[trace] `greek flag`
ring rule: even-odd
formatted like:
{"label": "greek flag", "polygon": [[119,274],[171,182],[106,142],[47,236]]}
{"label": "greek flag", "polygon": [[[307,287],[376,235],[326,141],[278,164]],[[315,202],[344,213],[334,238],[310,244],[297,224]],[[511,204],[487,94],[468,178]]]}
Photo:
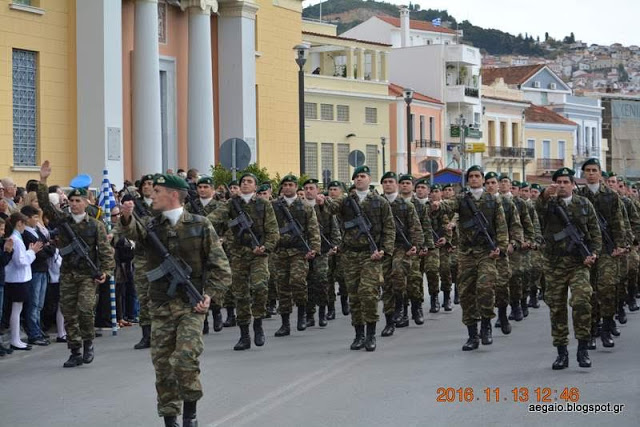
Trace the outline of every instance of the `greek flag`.
{"label": "greek flag", "polygon": [[108,170],[104,169],[103,172],[103,179],[100,193],[98,201],[98,205],[101,210],[105,222],[110,226],[111,222],[110,214],[112,209],[116,206],[116,202],[110,183],[108,176]]}
{"label": "greek flag", "polygon": [[437,26],[441,26],[441,18],[439,17],[437,18],[436,18],[431,21],[432,25]]}

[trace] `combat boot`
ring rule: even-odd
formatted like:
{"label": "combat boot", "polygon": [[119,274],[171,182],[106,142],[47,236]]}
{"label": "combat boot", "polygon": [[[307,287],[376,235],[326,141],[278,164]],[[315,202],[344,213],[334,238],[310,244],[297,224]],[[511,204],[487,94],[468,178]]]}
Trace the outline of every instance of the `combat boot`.
{"label": "combat boot", "polygon": [[234,347],[234,351],[242,351],[251,348],[251,340],[249,332],[249,325],[239,325],[240,330],[241,334],[238,342]]}
{"label": "combat boot", "polygon": [[408,302],[404,301],[402,305],[402,313],[400,319],[396,324],[396,328],[401,328],[410,326],[409,325],[408,309],[409,310]]}
{"label": "combat boot", "polygon": [[275,332],[275,336],[277,337],[281,337],[290,335],[290,314],[288,313],[284,313],[280,315],[282,319],[282,324],[280,328]]}
{"label": "combat boot", "polygon": [[265,336],[262,324],[262,318],[254,318],[253,324],[254,336],[254,341],[255,345],[259,347],[264,345],[265,343]]}
{"label": "combat boot", "polygon": [[90,364],[94,359],[94,349],[93,342],[90,340],[87,340],[83,341],[83,355],[82,359],[84,364]]}
{"label": "combat boot", "polygon": [[376,347],[376,322],[371,322],[366,324],[366,338],[364,344],[366,351],[370,352],[375,351]]}
{"label": "combat boot", "polygon": [[552,370],[560,370],[564,369],[568,367],[569,360],[567,346],[561,345],[557,347],[558,356],[552,365]]}
{"label": "combat boot", "polygon": [[602,326],[603,324],[602,319],[599,318],[596,322],[595,325],[595,329],[593,335],[595,337],[600,337],[601,329],[602,331]]}
{"label": "combat boot", "polygon": [[633,289],[629,289],[628,294],[628,299],[627,303],[629,308],[629,311],[634,312],[639,310],[640,308],[637,303],[635,295],[636,293],[635,289],[635,285],[634,284]]}
{"label": "combat boot", "polygon": [[381,333],[381,336],[384,337],[392,336],[395,331],[395,323],[393,320],[393,315],[391,314],[385,314],[386,324]]}
{"label": "combat boot", "polygon": [[[208,319],[209,318],[205,318],[203,326],[202,334],[205,335],[209,334],[209,324]],[[206,316],[208,317],[208,315]]]}
{"label": "combat boot", "polygon": [[498,320],[495,325],[496,327],[500,327],[502,333],[506,335],[510,334],[512,329],[511,325],[509,322],[507,315],[507,307],[498,307]]}
{"label": "combat boot", "polygon": [[585,368],[590,368],[592,365],[591,361],[589,357],[587,346],[589,341],[585,340],[579,340],[577,354],[577,360],[580,367]]}
{"label": "combat boot", "polygon": [[214,332],[220,332],[223,328],[223,321],[222,317],[221,308],[218,306],[214,306],[212,312],[213,316],[213,326]]}
{"label": "combat boot", "polygon": [[329,320],[334,320],[336,315],[335,306],[335,302],[329,302],[327,311],[327,315],[326,319]]}
{"label": "combat boot", "polygon": [[444,311],[452,311],[452,303],[451,299],[450,292],[444,292],[444,298],[443,303]]}
{"label": "combat boot", "polygon": [[627,323],[627,319],[626,314],[624,307],[624,303],[625,302],[621,301],[618,303],[618,307],[617,318],[619,323],[621,324],[625,324]]}
{"label": "combat boot", "polygon": [[397,323],[401,321],[402,316],[402,312],[403,306],[402,299],[403,298],[395,296],[395,307],[393,315],[393,321]]}
{"label": "combat boot", "polygon": [[364,348],[365,342],[364,333],[365,335],[365,326],[363,325],[355,325],[354,327],[356,334],[355,338],[350,347],[351,350],[360,350]]}
{"label": "combat boot", "polygon": [[326,327],[328,323],[327,321],[326,314],[326,307],[324,306],[319,306],[318,311],[318,317],[319,315],[318,322],[318,326],[322,327]]}
{"label": "combat boot", "polygon": [[456,284],[454,284],[454,301],[453,299],[454,304],[459,305],[460,301],[459,300],[459,294],[458,285]]}
{"label": "combat boot", "polygon": [[277,301],[275,300],[270,300],[267,306],[267,314],[270,316],[276,315],[277,314],[277,310],[276,305],[277,307]]}
{"label": "combat boot", "polygon": [[71,354],[69,358],[63,365],[63,367],[68,368],[80,366],[82,366],[84,362],[79,348],[77,349],[71,349]]}
{"label": "combat boot", "polygon": [[592,325],[590,338],[588,344],[588,349],[591,350],[595,350],[597,349],[595,335],[594,336],[595,329]]}
{"label": "combat boot", "polygon": [[180,427],[180,426],[177,421],[177,416],[164,416],[164,421],[165,427]]}
{"label": "combat boot", "polygon": [[145,325],[141,327],[143,335],[141,339],[138,343],[134,345],[134,349],[143,349],[150,348],[150,344],[151,326],[149,325]]}
{"label": "combat boot", "polygon": [[521,310],[524,318],[528,317],[529,313],[527,302],[527,298],[525,297],[524,296],[521,300]]}
{"label": "combat boot", "polygon": [[519,300],[517,303],[515,303],[511,304],[511,313],[508,318],[509,320],[522,321],[524,317],[521,308]]}
{"label": "combat boot", "polygon": [[420,325],[424,324],[424,317],[422,311],[422,304],[417,300],[412,300],[411,303],[412,318],[414,321],[416,325]]}
{"label": "combat boot", "polygon": [[462,348],[462,351],[469,351],[477,349],[479,346],[479,339],[478,335],[477,322],[472,325],[467,325],[468,331],[468,335],[469,335],[468,339]]}
{"label": "combat boot", "polygon": [[600,337],[602,341],[603,347],[608,348],[614,348],[615,344],[611,335],[611,324],[616,322],[611,318],[604,318],[602,328],[600,333]]}
{"label": "combat boot", "polygon": [[350,314],[350,310],[348,298],[348,295],[342,295],[341,293],[340,297],[341,303],[341,309],[344,316],[348,316]]}
{"label": "combat boot", "polygon": [[302,331],[306,330],[307,326],[305,315],[306,311],[305,306],[298,306],[297,321],[297,329],[298,331]]}
{"label": "combat boot", "polygon": [[227,317],[223,324],[223,327],[232,327],[236,326],[236,320],[235,309],[232,307],[226,307],[227,315]]}
{"label": "combat boot", "polygon": [[483,345],[490,345],[493,343],[492,336],[492,329],[490,321],[492,319],[490,319],[485,318],[481,320],[481,330],[480,334],[481,338],[481,341]]}
{"label": "combat boot", "polygon": [[315,320],[314,313],[310,312],[306,314],[306,326],[309,327],[314,327],[315,325]]}
{"label": "combat boot", "polygon": [[609,319],[611,320],[609,324],[609,330],[612,336],[619,337],[620,335],[621,334],[616,322],[613,318]]}
{"label": "combat boot", "polygon": [[434,295],[430,295],[430,308],[429,312],[432,313],[436,313],[440,311],[440,304],[438,299],[438,295]]}
{"label": "combat boot", "polygon": [[537,288],[533,288],[532,290],[531,288],[528,306],[536,309],[540,308],[540,305],[538,301]]}
{"label": "combat boot", "polygon": [[196,416],[196,407],[197,401],[184,401],[183,408],[183,420],[182,427],[198,427],[198,424]]}

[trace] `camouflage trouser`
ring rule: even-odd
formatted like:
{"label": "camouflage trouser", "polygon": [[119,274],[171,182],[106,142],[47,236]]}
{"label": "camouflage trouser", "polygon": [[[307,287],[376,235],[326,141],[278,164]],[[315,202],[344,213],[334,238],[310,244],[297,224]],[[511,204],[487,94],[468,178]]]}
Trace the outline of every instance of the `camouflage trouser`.
{"label": "camouflage trouser", "polygon": [[518,250],[509,255],[509,263],[512,273],[509,282],[509,292],[510,304],[515,305],[519,305],[523,295],[523,281],[526,259],[526,253]]}
{"label": "camouflage trouser", "polygon": [[352,321],[352,325],[356,326],[368,323],[377,322],[379,318],[377,311],[377,307],[380,284],[382,280],[382,261],[372,261],[369,251],[360,252],[350,251],[344,251],[341,256],[343,265],[344,276],[348,292]]}
{"label": "camouflage trouser", "polygon": [[499,308],[503,308],[508,306],[510,301],[509,283],[512,273],[509,256],[500,257],[496,260],[497,278],[495,288],[495,306]]}
{"label": "camouflage trouser", "polygon": [[601,318],[609,318],[613,317],[616,311],[616,291],[618,279],[619,263],[619,258],[606,254],[602,254],[597,260],[595,265],[590,269],[590,284],[592,288],[592,293],[590,301],[592,309],[592,324],[595,324]]}
{"label": "camouflage trouser", "polygon": [[[339,261],[339,256],[340,255],[336,254],[329,257],[328,264],[328,275],[327,296],[329,304],[335,303],[336,299],[335,284],[338,280],[338,277],[341,276],[341,272],[339,272]],[[344,283],[343,277],[340,277],[340,282]]]}
{"label": "camouflage trouser", "polygon": [[262,318],[266,316],[267,291],[269,277],[268,260],[267,256],[257,256],[247,250],[240,253],[233,252],[229,254],[229,259],[232,272],[232,282],[231,289],[236,303],[237,311],[237,321],[238,325],[247,325],[251,322],[251,317],[258,318]]}
{"label": "camouflage trouser", "polygon": [[[407,278],[410,271],[413,259],[406,255],[405,248],[395,248],[393,254],[385,254],[382,263],[382,268],[384,280],[383,285],[383,293],[382,297],[383,303],[383,312],[386,314],[393,314],[395,307],[396,299],[402,299],[407,290]],[[419,264],[419,262],[416,258],[416,263]]]}
{"label": "camouflage trouser", "polygon": [[270,254],[268,258],[269,259],[268,264],[269,273],[268,288],[268,301],[278,301],[278,285],[276,281],[276,275],[274,263],[274,255]]}
{"label": "camouflage trouser", "polygon": [[198,401],[203,395],[202,386],[200,382],[200,370],[198,358],[202,352],[204,347],[202,332],[205,315],[193,312],[191,305],[178,298],[174,298],[160,306],[151,308],[151,354],[156,376],[157,406],[159,416],[176,416],[181,413],[182,401]]}
{"label": "camouflage trouser", "polygon": [[572,308],[573,325],[576,339],[581,340],[589,340],[591,336],[590,330],[591,324],[591,300],[592,289],[589,283],[589,268],[584,265],[582,259],[571,257],[545,257],[545,266],[544,271],[546,282],[545,301],[550,309],[551,330],[554,346],[568,345],[568,309],[567,305],[568,289],[572,290],[569,304]]}
{"label": "camouflage trouser", "polygon": [[530,294],[531,286],[531,282],[530,278],[531,274],[531,269],[532,251],[527,250],[522,253],[523,257],[522,262],[522,298],[526,298]]}
{"label": "camouflage trouser", "polygon": [[638,251],[637,247],[633,247],[629,255],[629,269],[628,282],[627,288],[630,295],[635,296],[637,290],[637,286],[638,272],[640,265],[640,255]]}
{"label": "camouflage trouser", "polygon": [[444,293],[451,291],[451,281],[440,283],[440,265],[441,253],[447,249],[440,249],[436,248],[429,251],[428,255],[424,257],[422,262],[423,266],[423,270],[426,274],[427,278],[428,290],[429,295],[433,296],[439,293],[440,287]]}
{"label": "camouflage trouser", "polygon": [[[449,259],[450,275],[448,281],[449,284],[453,282],[457,284],[459,281],[459,259],[457,250],[451,253]],[[451,289],[450,284],[448,289]],[[442,272],[441,275],[442,278]]]}
{"label": "camouflage trouser", "polygon": [[629,254],[625,254],[618,257],[619,261],[619,276],[616,283],[616,304],[619,304],[621,302],[626,301],[628,293],[627,289],[629,274]]}
{"label": "camouflage trouser", "polygon": [[338,284],[338,289],[339,295],[348,295],[348,292],[345,279],[344,266],[343,256],[341,252],[339,252],[333,257],[335,261],[334,276],[335,282],[339,283]]}
{"label": "camouflage trouser", "polygon": [[543,260],[542,253],[539,249],[534,251],[530,252],[530,268],[528,277],[529,281],[529,290],[539,289],[541,285],[541,280],[543,268]]}
{"label": "camouflage trouser", "polygon": [[459,274],[458,283],[460,299],[460,303],[462,310],[462,322],[466,325],[474,325],[478,320],[485,319],[490,319],[495,317],[494,308],[495,298],[494,289],[497,279],[497,273],[495,260],[489,257],[487,252],[475,252],[465,253],[458,251]]}
{"label": "camouflage trouser", "polygon": [[329,278],[329,254],[318,254],[313,260],[309,262],[309,271],[307,276],[308,292],[308,298],[307,313],[315,313],[315,306],[326,306],[328,301],[328,295],[327,297]]}
{"label": "camouflage trouser", "polygon": [[96,285],[93,279],[88,275],[76,272],[66,272],[61,274],[60,281],[60,306],[64,319],[65,328],[67,333],[67,347],[70,349],[78,349],[82,347],[82,340],[93,340],[95,336],[95,326],[94,328],[95,317],[94,310],[96,302]]}
{"label": "camouflage trouser", "polygon": [[149,282],[146,276],[146,263],[144,259],[137,255],[134,259],[134,280],[137,296],[139,303],[139,326],[147,326],[151,324],[151,320],[149,310]]}
{"label": "camouflage trouser", "polygon": [[432,283],[434,281],[437,288],[439,279],[438,275],[439,257],[436,249],[434,249],[426,256],[420,256],[412,259],[410,272],[407,282],[407,295],[410,300],[420,303],[424,302],[424,276],[426,272],[429,289],[431,289]]}
{"label": "camouflage trouser", "polygon": [[225,294],[224,299],[224,307],[233,308],[237,307],[236,306],[235,301],[232,290],[230,287]]}
{"label": "camouflage trouser", "polygon": [[444,249],[439,250],[439,268],[440,286],[443,291],[450,291],[452,286],[452,262],[455,255],[456,268],[457,270],[458,256],[454,253],[449,253],[447,249],[443,248]]}
{"label": "camouflage trouser", "polygon": [[309,270],[309,263],[305,258],[305,254],[296,249],[280,249],[273,254],[274,272],[278,290],[278,309],[281,314],[291,313],[293,308],[294,302],[298,307],[306,306],[308,294],[306,278]]}

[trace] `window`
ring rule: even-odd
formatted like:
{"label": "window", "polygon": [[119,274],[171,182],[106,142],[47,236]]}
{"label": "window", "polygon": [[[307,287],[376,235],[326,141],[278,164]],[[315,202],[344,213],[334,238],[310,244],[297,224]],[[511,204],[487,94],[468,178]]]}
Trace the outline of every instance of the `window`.
{"label": "window", "polygon": [[542,158],[547,159],[551,158],[550,155],[551,155],[550,151],[550,145],[551,141],[549,140],[543,140],[542,142],[543,154]]}
{"label": "window", "polygon": [[377,124],[377,108],[365,107],[365,123],[373,124]]}
{"label": "window", "polygon": [[426,128],[425,116],[424,115],[420,115],[420,139],[421,141],[425,140]]}
{"label": "window", "polygon": [[477,112],[474,112],[474,124],[476,124],[480,125],[481,121],[481,113]]}
{"label": "window", "polygon": [[434,141],[435,139],[435,118],[433,117],[429,117],[429,137],[430,141]]}
{"label": "window", "polygon": [[307,175],[311,178],[318,179],[318,174],[317,172],[318,168],[318,144],[314,142],[305,142],[305,170]]}
{"label": "window", "polygon": [[334,119],[334,112],[333,105],[331,104],[321,104],[321,118],[322,120],[333,121]]}
{"label": "window", "polygon": [[366,151],[365,155],[366,163],[369,167],[371,172],[371,176],[372,182],[376,182],[379,180],[378,173],[378,145],[366,145]]}
{"label": "window", "polygon": [[347,105],[337,105],[337,121],[346,122],[350,121],[349,112],[349,106]]}
{"label": "window", "polygon": [[542,92],[541,95],[541,104],[543,105],[547,105],[548,103],[548,93],[546,92]]}
{"label": "window", "polygon": [[531,149],[535,149],[535,139],[528,139],[527,142],[527,148]]}
{"label": "window", "polygon": [[12,51],[13,98],[13,158],[14,166],[36,166],[37,134],[37,111],[36,74],[37,56],[36,52],[16,49]]}
{"label": "window", "polygon": [[12,0],[13,5],[14,4],[17,4],[29,6],[33,6],[31,0]]}
{"label": "window", "polygon": [[309,103],[305,102],[304,107],[304,109],[305,119],[317,120],[317,104],[315,103]]}
{"label": "window", "polygon": [[323,174],[325,170],[329,170],[330,178],[333,179],[334,173],[334,143],[322,143],[321,148],[321,166]]}
{"label": "window", "polygon": [[337,179],[343,182],[349,182],[350,180],[349,169],[348,158],[350,151],[350,145],[348,144],[341,143],[337,145],[337,161],[338,175]]}
{"label": "window", "polygon": [[566,142],[564,141],[558,141],[558,159],[560,159],[564,160],[565,158],[565,150]]}

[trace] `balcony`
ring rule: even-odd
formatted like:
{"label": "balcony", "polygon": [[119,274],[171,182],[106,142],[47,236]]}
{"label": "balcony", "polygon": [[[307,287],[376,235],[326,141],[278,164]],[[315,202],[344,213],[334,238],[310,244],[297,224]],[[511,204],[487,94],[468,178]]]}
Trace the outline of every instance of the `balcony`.
{"label": "balcony", "polygon": [[420,140],[416,140],[415,142],[416,148],[435,148],[439,149],[441,148],[441,144],[439,141],[422,139]]}
{"label": "balcony", "polygon": [[480,97],[479,89],[464,85],[452,85],[450,86],[446,86],[445,91],[445,102],[450,103],[458,103],[470,105],[480,105]]}
{"label": "balcony", "polygon": [[537,160],[537,171],[547,171],[556,170],[564,167],[564,159],[541,158]]}
{"label": "balcony", "polygon": [[419,139],[421,140],[415,140],[414,143],[415,144],[414,151],[416,157],[441,157],[441,142],[433,140]]}
{"label": "balcony", "polygon": [[534,159],[535,155],[535,149],[531,148],[511,147],[502,147],[488,146],[484,156],[489,158],[519,160],[523,160],[530,161]]}
{"label": "balcony", "polygon": [[385,82],[357,79],[338,76],[331,76],[311,74],[305,74],[305,91],[313,92],[314,91],[330,91],[338,93],[362,93],[379,95],[384,96],[388,95],[388,84]]}
{"label": "balcony", "polygon": [[465,45],[447,45],[445,51],[445,58],[446,62],[453,63],[461,63],[473,66],[481,66],[481,58],[480,51],[476,48]]}

